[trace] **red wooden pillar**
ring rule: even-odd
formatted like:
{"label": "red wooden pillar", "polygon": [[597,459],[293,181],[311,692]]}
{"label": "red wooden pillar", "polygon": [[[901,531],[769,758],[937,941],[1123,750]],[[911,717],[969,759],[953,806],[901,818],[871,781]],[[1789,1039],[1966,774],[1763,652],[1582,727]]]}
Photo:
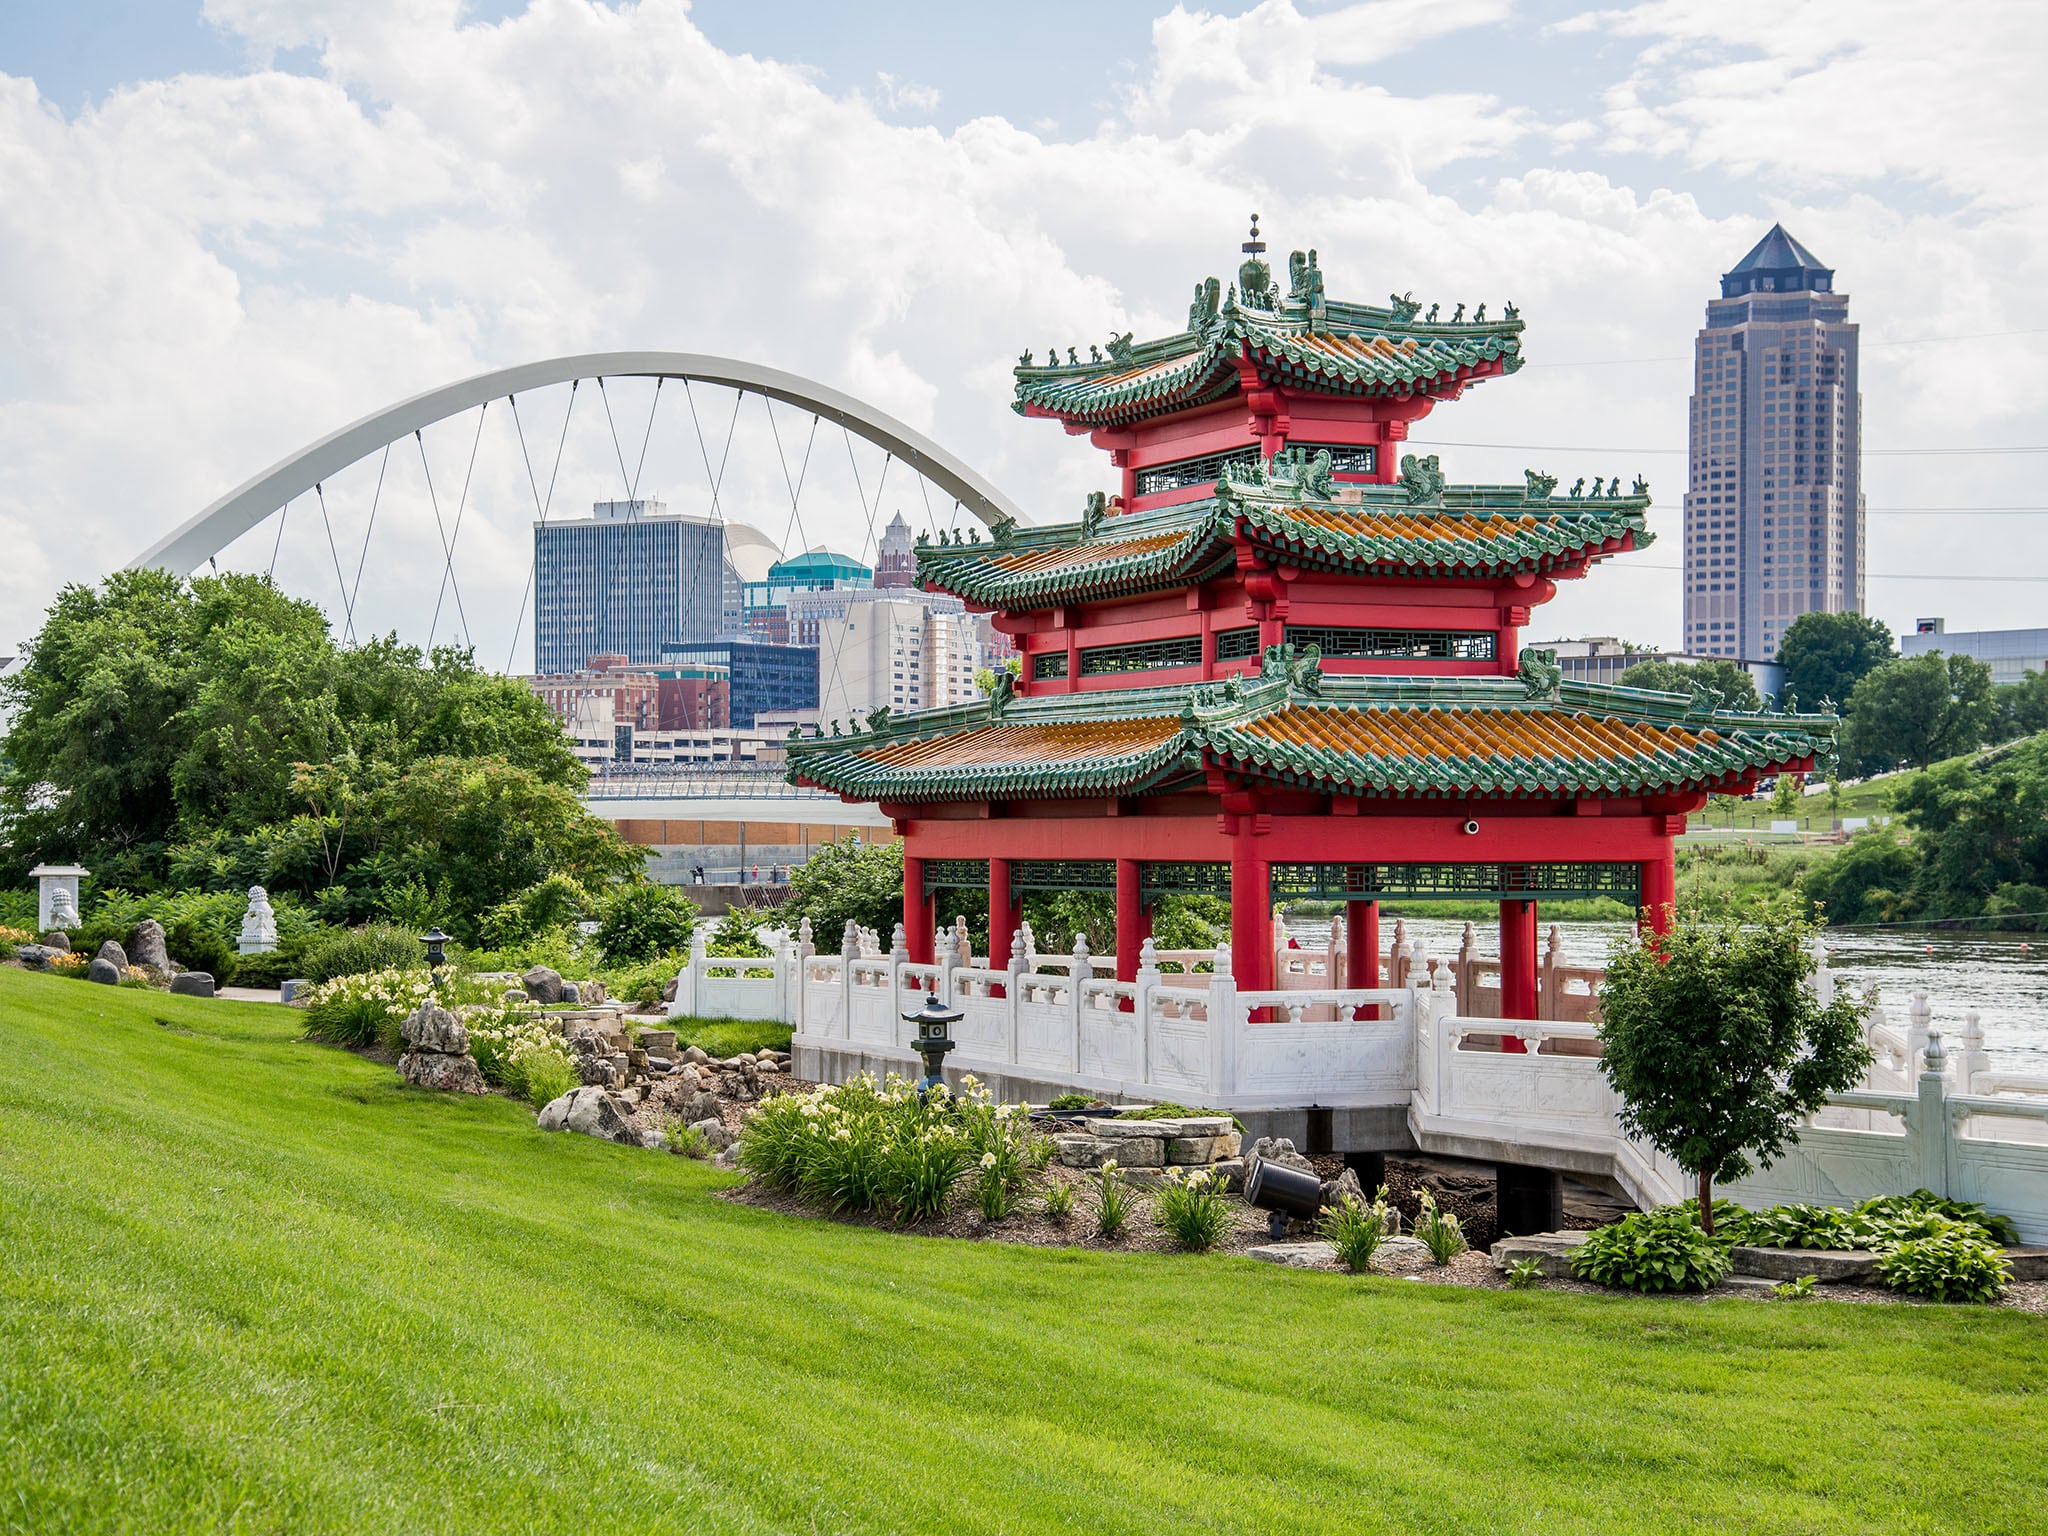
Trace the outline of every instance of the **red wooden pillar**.
{"label": "red wooden pillar", "polygon": [[903,920],[907,953],[911,963],[930,964],[934,962],[935,924],[933,906],[926,893],[924,883],[924,859],[906,854],[904,861],[904,889]]}
{"label": "red wooden pillar", "polygon": [[1376,989],[1379,985],[1380,942],[1378,902],[1374,901],[1353,901],[1346,905],[1346,987],[1353,989]]}
{"label": "red wooden pillar", "polygon": [[1015,908],[1012,903],[1011,860],[991,857],[989,861],[989,883],[988,887],[990,918],[989,968],[1000,972],[1007,966],[1017,925]]}
{"label": "red wooden pillar", "polygon": [[1116,861],[1116,978],[1127,983],[1135,980],[1143,944],[1149,933],[1149,916],[1143,904],[1140,860],[1119,857]]}
{"label": "red wooden pillar", "polygon": [[[1538,928],[1536,902],[1525,900],[1500,902],[1500,1001],[1502,1018],[1523,1020],[1534,1019],[1537,1009]],[[1525,1042],[1504,1037],[1503,1050],[1512,1053],[1525,1053]]]}
{"label": "red wooden pillar", "polygon": [[1639,928],[1658,933],[1669,933],[1676,897],[1675,870],[1675,854],[1668,843],[1664,855],[1659,859],[1643,862],[1640,867],[1640,897]]}
{"label": "red wooden pillar", "polygon": [[1272,986],[1273,962],[1270,867],[1254,837],[1242,834],[1235,840],[1231,864],[1232,972],[1239,990],[1267,990]]}

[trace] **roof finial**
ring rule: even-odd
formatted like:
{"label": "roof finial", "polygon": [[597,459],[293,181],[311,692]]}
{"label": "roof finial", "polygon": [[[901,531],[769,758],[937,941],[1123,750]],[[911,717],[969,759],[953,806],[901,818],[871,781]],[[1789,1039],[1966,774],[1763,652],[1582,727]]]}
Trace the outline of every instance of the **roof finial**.
{"label": "roof finial", "polygon": [[1258,226],[1260,215],[1255,212],[1251,214],[1249,235],[1240,248],[1246,256],[1258,256],[1263,254],[1267,248],[1266,243],[1261,239]]}

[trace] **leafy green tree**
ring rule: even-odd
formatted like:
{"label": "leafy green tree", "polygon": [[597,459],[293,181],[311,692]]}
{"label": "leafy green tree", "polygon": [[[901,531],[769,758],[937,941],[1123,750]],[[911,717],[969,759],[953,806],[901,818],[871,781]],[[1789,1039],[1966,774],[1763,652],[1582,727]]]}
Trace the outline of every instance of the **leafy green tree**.
{"label": "leafy green tree", "polygon": [[1996,686],[1993,693],[1994,717],[1987,739],[2001,741],[2048,732],[2048,670],[2028,673],[2020,682]]}
{"label": "leafy green tree", "polygon": [[1825,697],[1841,703],[1850,700],[1857,683],[1896,654],[1890,629],[1882,622],[1854,612],[1809,612],[1795,618],[1782,635],[1777,660],[1785,671],[1785,683],[1804,709],[1818,708]]}
{"label": "leafy green tree", "polygon": [[687,949],[700,909],[678,888],[640,880],[621,884],[609,892],[599,907],[596,942],[608,965],[642,962]]}
{"label": "leafy green tree", "polygon": [[1761,699],[1752,675],[1737,662],[1718,660],[1690,663],[1650,660],[1633,664],[1621,673],[1617,681],[1622,686],[1688,694],[1697,683],[1710,687],[1721,693],[1723,709],[1749,711],[1760,707]]}
{"label": "leafy green tree", "polygon": [[1834,855],[1807,868],[1801,881],[1802,892],[1831,924],[1897,921],[1914,916],[1917,903],[1910,893],[1920,874],[1922,848],[1902,843],[1889,828],[1873,828],[1855,835]]}
{"label": "leafy green tree", "polygon": [[863,844],[850,833],[846,839],[814,847],[808,860],[790,871],[790,893],[781,909],[783,920],[793,927],[804,918],[811,919],[814,945],[821,951],[837,952],[848,919],[877,931],[885,940],[901,917],[903,896],[903,853],[901,843]]}
{"label": "leafy green tree", "polygon": [[1771,801],[1773,813],[1782,818],[1795,817],[1801,808],[1802,791],[1798,777],[1790,772],[1778,774]]}
{"label": "leafy green tree", "polygon": [[1862,678],[1851,695],[1844,737],[1844,753],[1865,775],[1905,764],[1923,768],[1941,759],[1968,751],[1981,743],[1994,713],[1989,668],[1971,657],[1936,652],[1890,661]]}
{"label": "leafy green tree", "polygon": [[1622,1129],[1662,1150],[1696,1178],[1702,1227],[1712,1234],[1712,1183],[1743,1176],[1754,1166],[1769,1167],[1798,1137],[1798,1124],[1832,1094],[1854,1085],[1871,1060],[1861,1027],[1868,1004],[1843,989],[1823,1008],[1808,982],[1815,964],[1808,946],[1815,926],[1792,911],[1779,909],[1746,924],[1730,917],[1707,921],[1690,914],[1667,935],[1648,933],[1616,941],[1600,991],[1602,1071],[1622,1100]]}
{"label": "leafy green tree", "polygon": [[[1914,777],[1898,790],[1894,803],[1915,829],[1913,844],[1922,865],[1916,888],[1927,908],[1939,916],[1975,915],[1992,895],[2008,885],[2048,884],[2048,737],[2034,737],[1981,759],[1963,763],[1947,763]],[[2023,911],[2024,907],[2002,903],[2001,911]]]}

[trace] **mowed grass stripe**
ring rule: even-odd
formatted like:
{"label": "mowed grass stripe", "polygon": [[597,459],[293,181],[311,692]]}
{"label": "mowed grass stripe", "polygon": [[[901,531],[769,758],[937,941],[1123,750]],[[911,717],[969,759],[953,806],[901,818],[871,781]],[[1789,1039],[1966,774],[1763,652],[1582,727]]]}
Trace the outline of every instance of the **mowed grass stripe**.
{"label": "mowed grass stripe", "polygon": [[0,986],[0,1530],[565,1531],[604,1521],[650,1531],[1146,1531],[1168,1521],[1202,1530],[1562,1531],[1886,1528],[2028,1530],[2048,1473],[2039,1433],[2048,1332],[2036,1318],[1961,1309],[1674,1302],[1474,1291],[1274,1270],[1232,1258],[1097,1254],[918,1238],[776,1215],[716,1199],[733,1176],[681,1159],[541,1133],[510,1101],[444,1099],[401,1086],[390,1069],[301,1041],[287,1009],[156,996],[4,970]]}

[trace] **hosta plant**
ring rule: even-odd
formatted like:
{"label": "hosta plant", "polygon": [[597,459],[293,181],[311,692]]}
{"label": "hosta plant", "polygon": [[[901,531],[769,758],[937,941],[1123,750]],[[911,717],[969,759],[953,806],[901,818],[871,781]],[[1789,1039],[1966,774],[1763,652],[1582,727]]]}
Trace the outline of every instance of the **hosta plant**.
{"label": "hosta plant", "polygon": [[1943,1302],[1990,1302],[2000,1297],[2011,1278],[2011,1267],[1997,1247],[1963,1224],[1953,1222],[1948,1230],[1902,1241],[1878,1255],[1877,1266],[1881,1282],[1890,1289]]}
{"label": "hosta plant", "polygon": [[1749,1213],[1726,1226],[1737,1242],[1748,1246],[1792,1249],[1851,1250],[1862,1245],[1849,1213],[1832,1207],[1792,1204]]}
{"label": "hosta plant", "polygon": [[1609,1286],[1647,1292],[1707,1290],[1727,1274],[1731,1266],[1726,1243],[1704,1232],[1690,1213],[1680,1208],[1668,1207],[1633,1215],[1591,1232],[1572,1258],[1573,1271],[1581,1278]]}

